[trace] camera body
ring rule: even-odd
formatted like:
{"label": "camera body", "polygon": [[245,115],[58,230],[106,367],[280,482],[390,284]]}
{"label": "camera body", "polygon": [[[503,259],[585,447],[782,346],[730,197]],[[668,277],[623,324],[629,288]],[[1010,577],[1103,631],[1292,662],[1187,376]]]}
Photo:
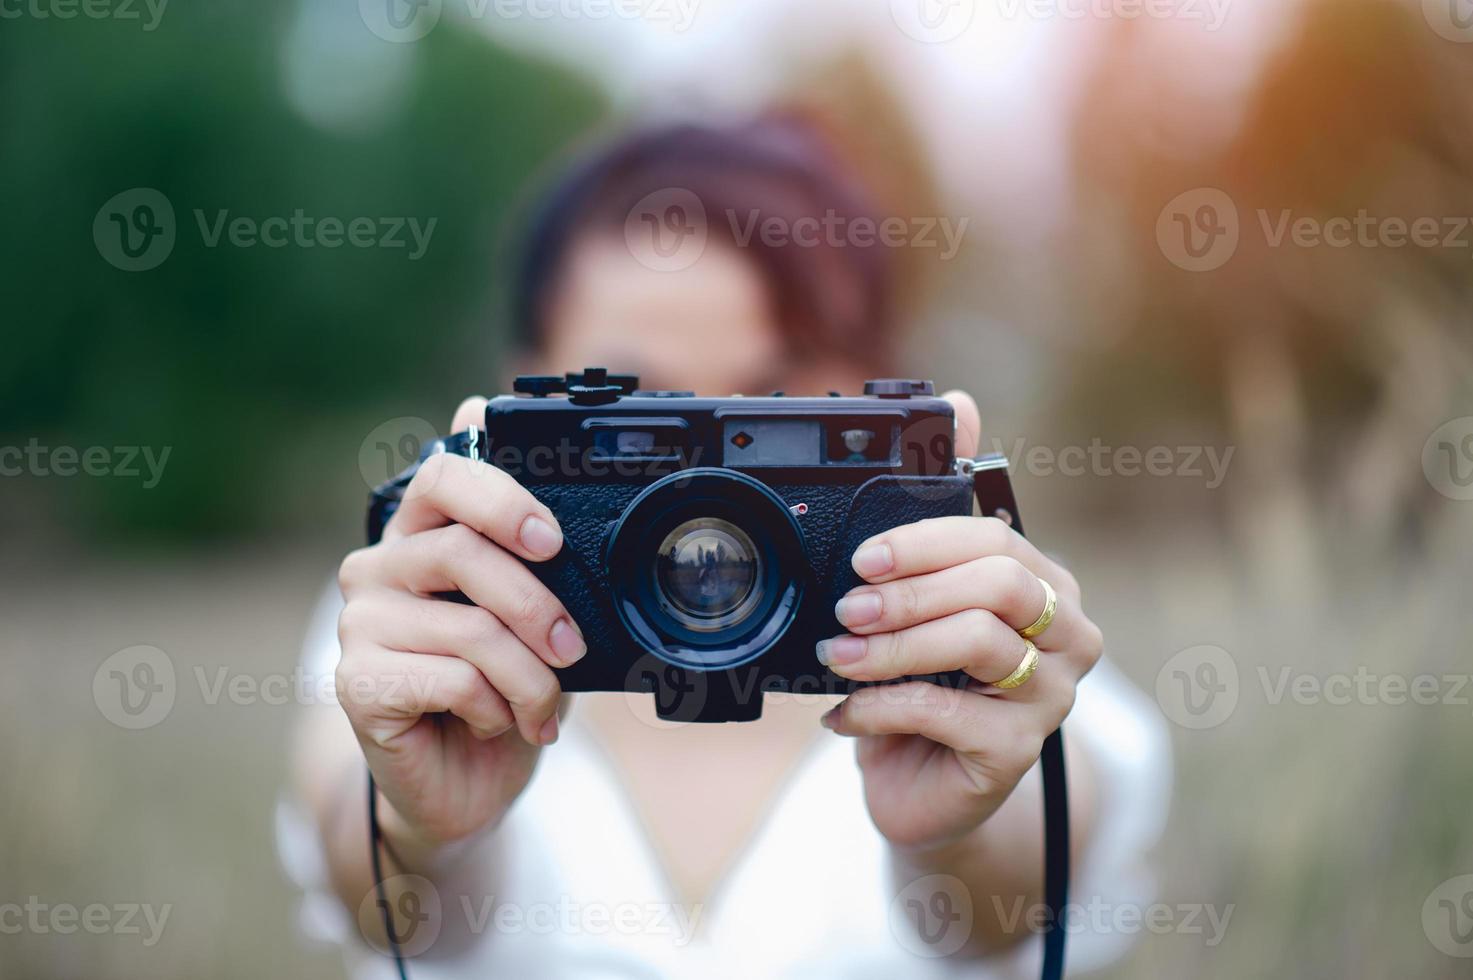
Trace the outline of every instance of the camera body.
{"label": "camera body", "polygon": [[[517,378],[515,395],[492,398],[486,408],[484,434],[470,433],[459,447],[431,447],[475,456],[505,470],[556,514],[565,544],[554,559],[527,565],[567,607],[584,633],[590,653],[558,674],[565,692],[652,692],[660,718],[689,721],[738,721],[758,718],[765,692],[844,694],[861,685],[830,672],[814,655],[817,641],[845,632],[833,615],[836,601],[860,582],[849,561],[859,544],[876,533],[926,518],[973,513],[973,461],[955,459],[953,408],[925,382],[888,378],[867,383],[863,397],[694,397],[690,392],[641,390],[635,377],[591,369],[576,374]],[[370,515],[370,539],[378,535],[412,472],[377,491]],[[955,672],[923,676],[934,683],[963,687],[967,676]]]}

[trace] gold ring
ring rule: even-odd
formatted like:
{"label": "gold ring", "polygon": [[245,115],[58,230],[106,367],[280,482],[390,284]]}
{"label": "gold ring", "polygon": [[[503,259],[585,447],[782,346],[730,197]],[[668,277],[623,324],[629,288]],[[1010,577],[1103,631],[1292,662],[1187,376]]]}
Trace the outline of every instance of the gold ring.
{"label": "gold ring", "polygon": [[1015,670],[1007,677],[994,683],[994,687],[1004,690],[1011,690],[1020,687],[1031,679],[1040,664],[1040,656],[1037,648],[1031,640],[1025,639],[1026,651],[1023,660]]}
{"label": "gold ring", "polygon": [[1050,626],[1054,619],[1057,605],[1057,596],[1055,591],[1046,580],[1039,578],[1038,580],[1045,590],[1045,607],[1035,622],[1031,625],[1017,632],[1025,639],[1031,639],[1040,635]]}

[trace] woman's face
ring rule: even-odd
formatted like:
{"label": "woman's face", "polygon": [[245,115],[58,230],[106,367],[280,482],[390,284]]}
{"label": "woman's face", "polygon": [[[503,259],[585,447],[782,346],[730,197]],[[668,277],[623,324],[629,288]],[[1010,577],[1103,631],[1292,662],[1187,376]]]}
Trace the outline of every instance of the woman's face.
{"label": "woman's face", "polygon": [[819,394],[832,390],[857,395],[864,378],[840,362],[795,364],[787,351],[759,271],[732,246],[709,245],[695,263],[680,271],[658,271],[639,262],[618,235],[585,235],[571,246],[559,286],[548,311],[545,352],[536,368],[539,373],[558,374],[593,365],[640,376],[642,388],[691,390],[700,395],[766,394],[779,389],[792,394]]}

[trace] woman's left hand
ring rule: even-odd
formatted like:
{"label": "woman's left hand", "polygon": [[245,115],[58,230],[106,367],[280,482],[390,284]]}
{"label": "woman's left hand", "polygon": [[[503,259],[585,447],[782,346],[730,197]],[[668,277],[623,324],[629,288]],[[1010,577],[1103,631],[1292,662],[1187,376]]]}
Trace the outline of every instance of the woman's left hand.
{"label": "woman's left hand", "polygon": [[[946,845],[975,829],[998,809],[1038,759],[1044,739],[1059,726],[1074,704],[1076,685],[1099,659],[1103,643],[1100,629],[1083,613],[1079,586],[1073,577],[996,517],[934,518],[889,530],[864,542],[852,556],[855,570],[865,582],[839,602],[836,616],[850,632],[819,644],[818,656],[836,673],[855,680],[875,681],[955,670],[965,671],[974,681],[961,691],[916,681],[860,689],[827,714],[823,724],[842,735],[857,736],[869,811],[880,832],[899,848],[923,850]],[[1028,648],[1019,632],[1036,622],[1045,608],[1046,592],[1042,579],[1058,594],[1055,616],[1048,628],[1034,638],[1041,660],[1032,678],[1006,692],[989,686],[1008,677],[1023,661]],[[967,395],[947,395],[957,407],[957,454],[975,453],[978,410]]]}

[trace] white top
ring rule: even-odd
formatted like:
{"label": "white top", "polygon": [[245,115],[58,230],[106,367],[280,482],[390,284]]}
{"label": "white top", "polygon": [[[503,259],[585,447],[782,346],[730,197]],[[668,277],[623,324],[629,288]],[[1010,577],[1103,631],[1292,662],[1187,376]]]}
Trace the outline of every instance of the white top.
{"label": "white top", "polygon": [[[499,893],[486,903],[447,897],[443,913],[485,923],[481,940],[459,959],[419,957],[410,961],[410,977],[539,980],[783,978],[1004,978],[1037,976],[1042,944],[1036,937],[1002,956],[968,964],[931,957],[957,934],[951,931],[930,948],[903,922],[910,893],[897,895],[885,842],[868,818],[852,740],[827,735],[811,746],[775,799],[745,851],[704,905],[687,906],[667,881],[625,788],[590,730],[574,711],[555,746],[543,753],[533,778],[496,833],[500,844]],[[1070,973],[1099,968],[1117,958],[1132,943],[1133,933],[1099,928],[1119,911],[1146,913],[1155,885],[1144,858],[1164,827],[1171,778],[1168,735],[1156,707],[1104,661],[1083,682],[1065,731],[1090,754],[1098,776],[1099,814],[1094,839],[1076,870],[1066,922]],[[298,919],[307,935],[341,944],[353,978],[393,978],[393,962],[366,946],[351,915],[329,892],[322,849],[311,824],[292,801],[282,801],[277,814],[278,851],[288,874],[306,892]],[[303,665],[309,677],[331,675],[339,655],[335,624],[341,601],[334,587],[319,605],[305,641]],[[974,910],[978,917],[1013,913],[986,905]]]}

